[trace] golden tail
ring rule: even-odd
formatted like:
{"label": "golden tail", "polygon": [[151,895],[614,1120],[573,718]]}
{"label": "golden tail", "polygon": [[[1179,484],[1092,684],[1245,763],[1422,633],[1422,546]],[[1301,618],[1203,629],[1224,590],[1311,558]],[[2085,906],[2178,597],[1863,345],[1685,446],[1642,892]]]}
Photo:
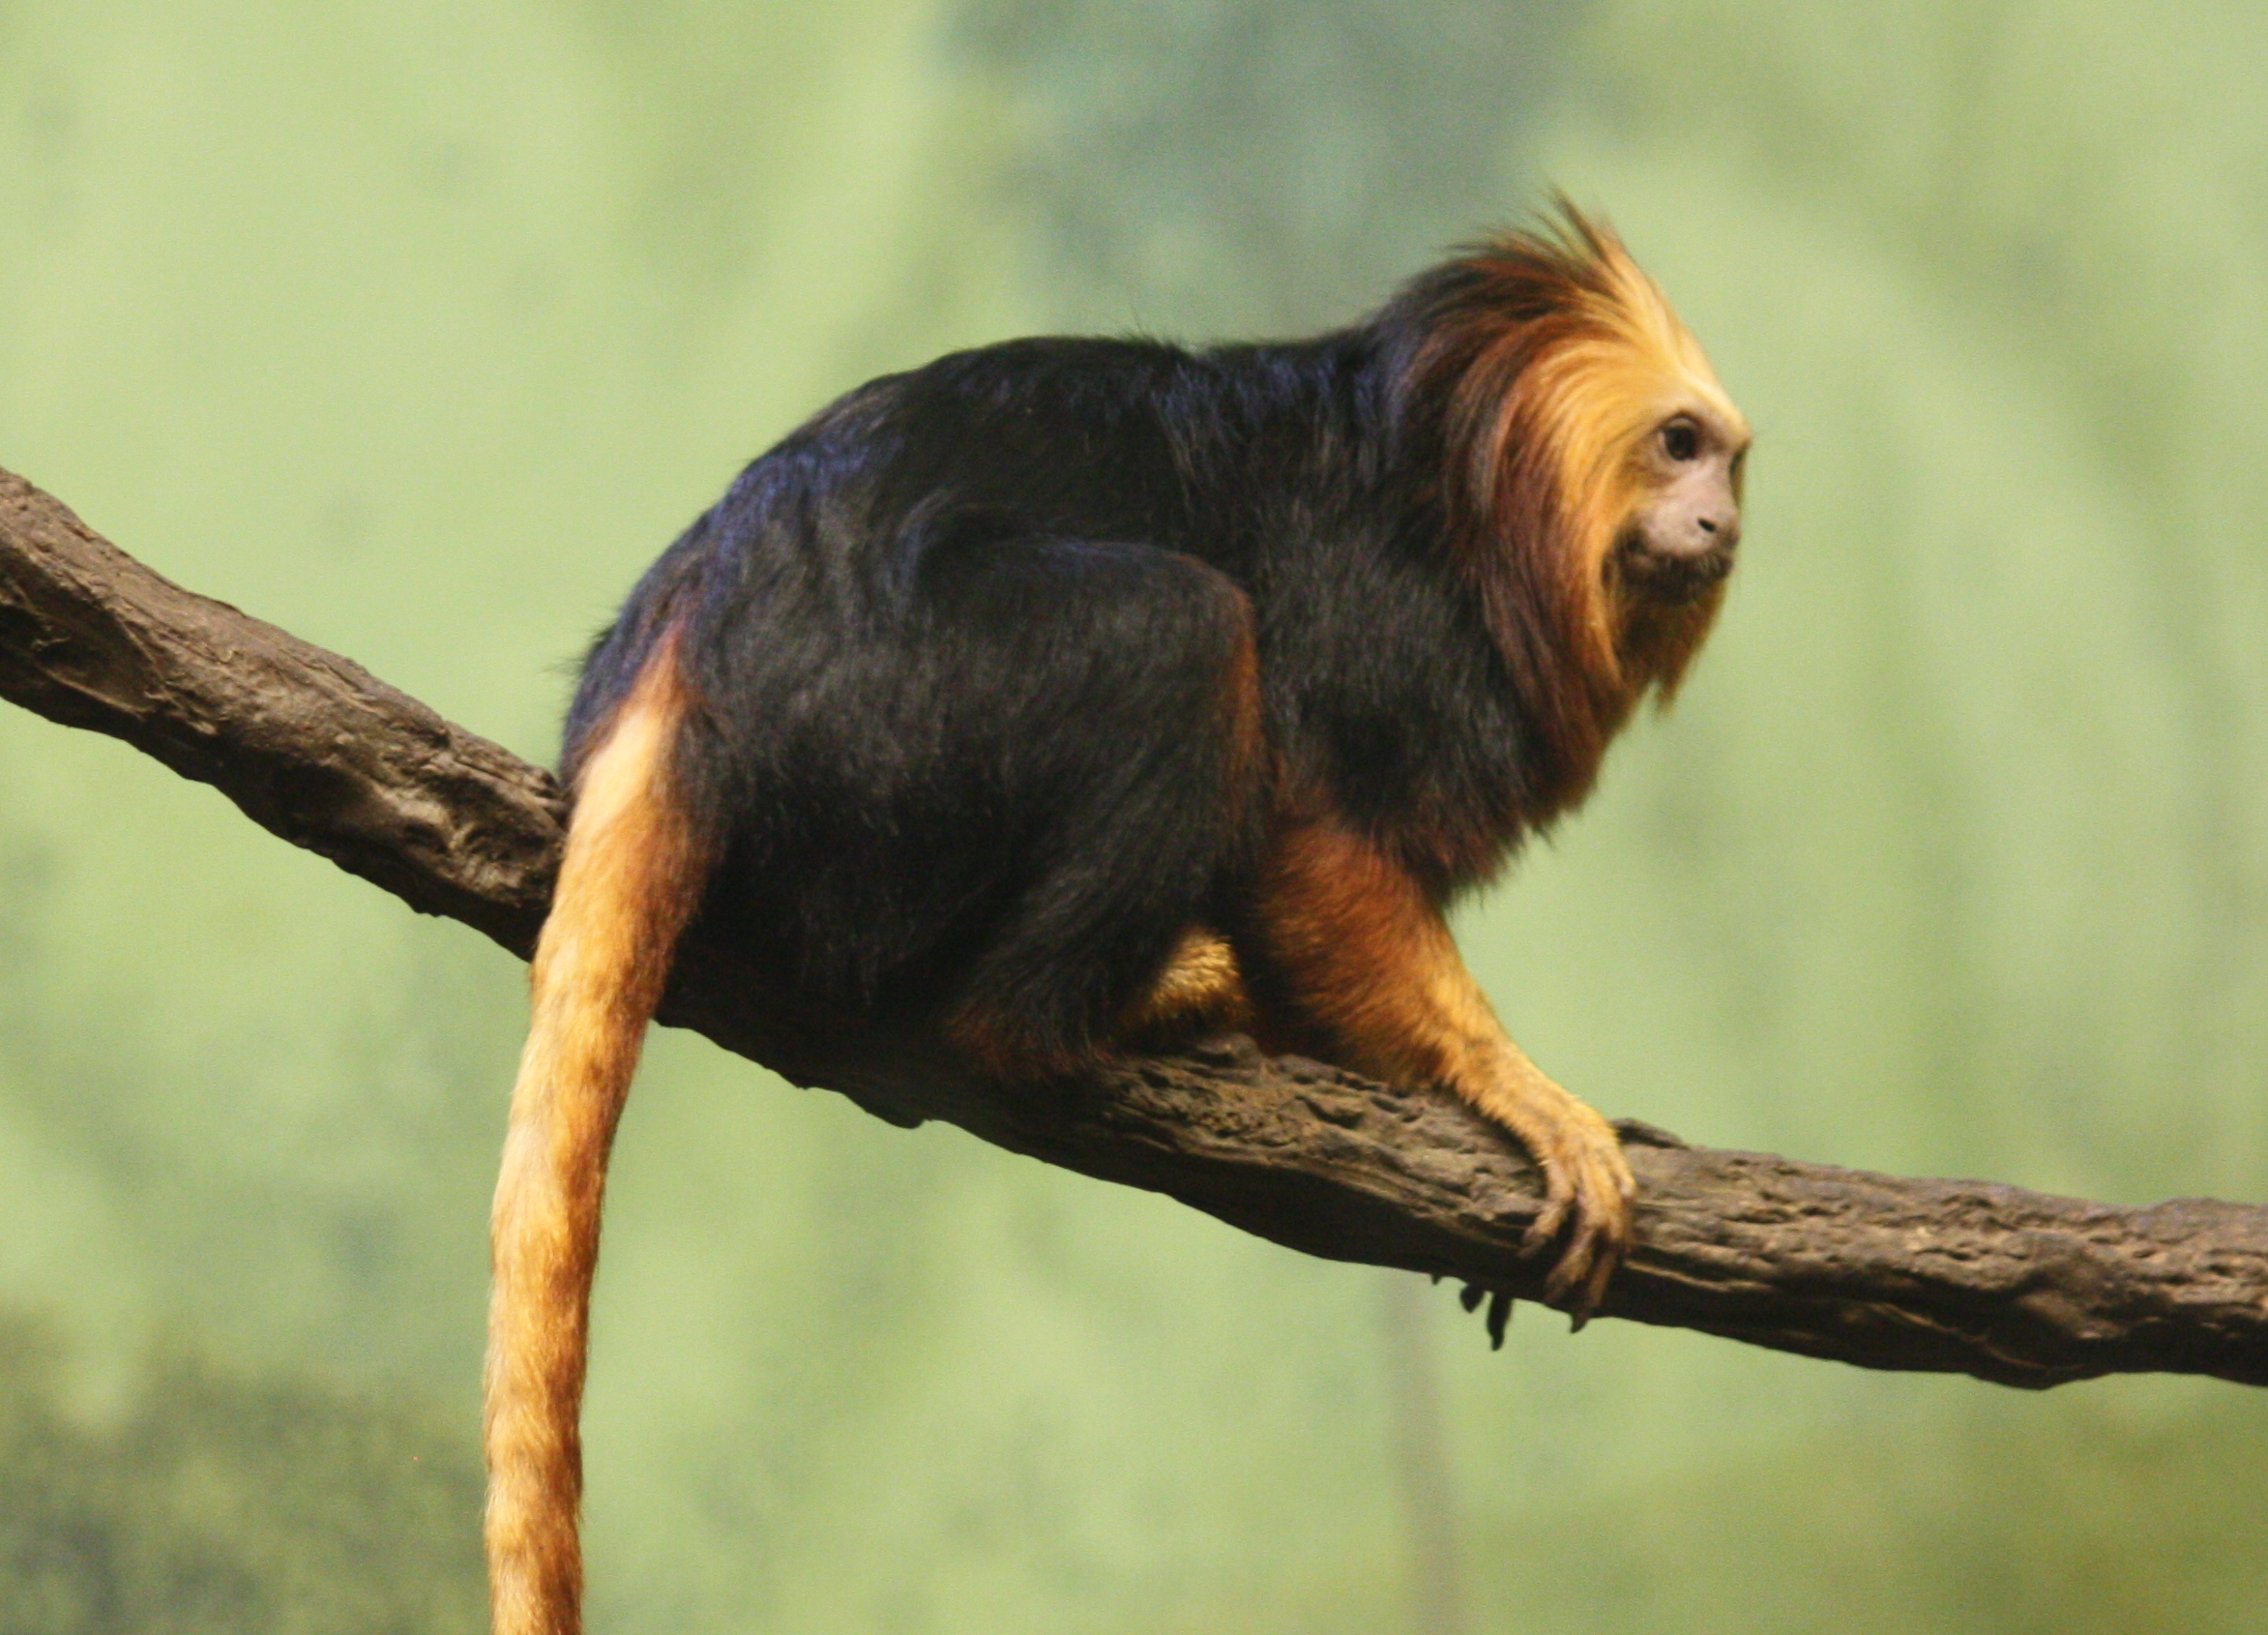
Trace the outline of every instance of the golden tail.
{"label": "golden tail", "polygon": [[647,1026],[661,997],[678,937],[701,895],[705,865],[685,803],[672,782],[672,753],[686,705],[671,640],[663,639],[583,768],[553,905],[533,962],[533,1017],[515,1085],[492,1216],[492,1279],[483,1425],[488,1480],[486,1531],[494,1635],[579,1635],[581,1577],[577,1518],[582,1485],[578,1413],[585,1376],[588,1313],[607,1155]]}

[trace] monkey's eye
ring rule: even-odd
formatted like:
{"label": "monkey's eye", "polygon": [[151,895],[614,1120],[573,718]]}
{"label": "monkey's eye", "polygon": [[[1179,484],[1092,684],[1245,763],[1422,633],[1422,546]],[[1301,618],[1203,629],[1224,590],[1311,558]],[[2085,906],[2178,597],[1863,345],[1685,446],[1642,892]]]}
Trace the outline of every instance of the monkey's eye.
{"label": "monkey's eye", "polygon": [[1677,419],[1663,427],[1660,433],[1662,448],[1670,461],[1682,463],[1697,459],[1700,449],[1700,440],[1697,429],[1690,420]]}

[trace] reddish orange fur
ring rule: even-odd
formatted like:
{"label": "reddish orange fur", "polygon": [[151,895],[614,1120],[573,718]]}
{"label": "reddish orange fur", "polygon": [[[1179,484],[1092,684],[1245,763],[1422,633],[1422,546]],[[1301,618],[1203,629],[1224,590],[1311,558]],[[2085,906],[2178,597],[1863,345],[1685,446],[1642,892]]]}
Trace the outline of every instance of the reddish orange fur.
{"label": "reddish orange fur", "polygon": [[665,638],[577,778],[577,800],[554,899],[533,964],[533,1019],[515,1091],[492,1219],[493,1271],[484,1424],[490,1485],[486,1523],[494,1635],[574,1635],[579,1628],[581,1469],[578,1417],[585,1373],[589,1298],[596,1259],[607,1154],[648,1023],[660,1000],[676,941],[697,899],[702,872],[686,821],[670,797],[669,757],[687,704],[671,641]]}
{"label": "reddish orange fur", "polygon": [[1407,873],[1335,821],[1306,821],[1287,828],[1272,850],[1258,895],[1262,964],[1281,994],[1294,1041],[1324,1056],[1393,1080],[1427,1082],[1447,1078],[1446,1021],[1427,1005],[1429,975],[1443,963],[1446,933],[1429,935],[1439,924]]}

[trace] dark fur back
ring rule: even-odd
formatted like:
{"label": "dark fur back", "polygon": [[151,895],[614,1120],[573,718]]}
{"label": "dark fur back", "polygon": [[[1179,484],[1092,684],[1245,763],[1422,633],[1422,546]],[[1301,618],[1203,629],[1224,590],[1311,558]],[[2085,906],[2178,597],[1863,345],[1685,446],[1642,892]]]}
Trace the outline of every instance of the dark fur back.
{"label": "dark fur back", "polygon": [[[1554,672],[1564,656],[1507,645],[1454,535],[1450,423],[1409,397],[1419,356],[1441,321],[1438,279],[1365,326],[1305,342],[1190,352],[1147,342],[1024,340],[953,356],[854,391],[754,462],[647,574],[590,656],[567,728],[570,770],[664,628],[676,628],[694,709],[679,753],[680,781],[722,856],[707,915],[792,985],[853,1005],[952,1008],[981,997],[1033,1015],[1048,1048],[1083,1049],[1155,972],[1182,928],[1236,922],[1257,833],[1289,813],[1337,811],[1443,896],[1481,877],[1591,781],[1517,677]],[[1246,649],[1256,651],[1265,757],[1241,771],[1227,692]],[[1541,609],[1510,639],[1547,646],[1560,621]],[[1546,585],[1550,575],[1508,573],[1509,583]]]}

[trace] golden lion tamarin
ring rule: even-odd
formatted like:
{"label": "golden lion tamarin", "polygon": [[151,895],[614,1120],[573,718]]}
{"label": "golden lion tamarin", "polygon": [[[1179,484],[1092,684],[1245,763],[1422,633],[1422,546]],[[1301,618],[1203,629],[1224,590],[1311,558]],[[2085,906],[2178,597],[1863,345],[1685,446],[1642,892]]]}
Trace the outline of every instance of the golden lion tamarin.
{"label": "golden lion tamarin", "polygon": [[1568,207],[1557,227],[1490,241],[1418,277],[1366,322],[1306,342],[1186,350],[1142,341],[1027,339],[958,354],[852,391],[755,461],[649,571],[589,656],[565,733],[574,813],[555,900],[534,965],[534,1009],[498,1184],[486,1394],[487,1541],[499,1635],[569,1635],[579,1627],[579,1400],[606,1153],[647,1026],[689,921],[749,955],[785,999],[859,1026],[928,1029],[997,1078],[1042,1080],[1178,1028],[1222,1026],[1397,1083],[1445,1085],[1509,1131],[1541,1165],[1547,1195],[1530,1249],[1559,1245],[1546,1296],[1587,1314],[1627,1245],[1632,1179],[1609,1125],[1536,1068],[1505,1033],[1451,941],[1444,907],[1591,789],[1605,745],[1647,693],[1673,691],[1715,615],[1737,544],[1746,426],[1677,317],[1609,231]]}

